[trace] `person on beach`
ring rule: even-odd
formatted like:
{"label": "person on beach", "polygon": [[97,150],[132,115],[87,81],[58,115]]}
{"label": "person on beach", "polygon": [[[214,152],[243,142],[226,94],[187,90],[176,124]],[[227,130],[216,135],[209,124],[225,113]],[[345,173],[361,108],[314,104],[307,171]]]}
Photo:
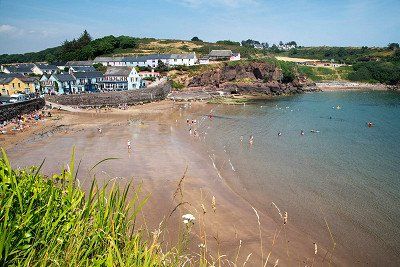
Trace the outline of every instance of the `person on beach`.
{"label": "person on beach", "polygon": [[254,139],[253,135],[251,135],[249,139],[249,144],[252,145],[253,145]]}
{"label": "person on beach", "polygon": [[240,138],[240,142],[243,143],[243,135],[241,135]]}
{"label": "person on beach", "polygon": [[127,142],[127,146],[128,150],[131,150],[131,143],[129,139]]}
{"label": "person on beach", "polygon": [[98,128],[98,132],[101,134],[102,133],[102,129],[100,128]]}

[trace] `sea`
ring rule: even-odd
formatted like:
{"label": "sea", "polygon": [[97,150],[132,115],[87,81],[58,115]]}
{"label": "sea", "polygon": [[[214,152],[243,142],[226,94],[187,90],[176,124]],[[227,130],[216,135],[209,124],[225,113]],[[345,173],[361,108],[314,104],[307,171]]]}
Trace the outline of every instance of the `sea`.
{"label": "sea", "polygon": [[[309,93],[254,102],[241,105],[213,105],[198,111],[199,119],[199,132],[204,135],[204,143],[211,158],[220,169],[226,169],[224,177],[228,185],[255,206],[276,218],[277,208],[288,213],[288,221],[298,229],[308,235],[311,241],[317,242],[346,257],[352,259],[353,263],[362,266],[400,266],[400,93],[385,91],[337,91],[329,92]],[[253,135],[253,144],[248,143]],[[367,126],[370,121],[373,127]]]}

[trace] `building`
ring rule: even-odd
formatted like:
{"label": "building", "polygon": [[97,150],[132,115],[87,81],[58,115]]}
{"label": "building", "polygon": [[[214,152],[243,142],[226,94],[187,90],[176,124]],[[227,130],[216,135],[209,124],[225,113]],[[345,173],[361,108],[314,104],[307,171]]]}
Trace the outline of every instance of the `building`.
{"label": "building", "polygon": [[62,94],[71,93],[75,91],[77,91],[76,86],[76,81],[75,77],[68,73],[56,74],[55,73],[50,76],[49,80],[52,82],[53,86],[50,92],[47,93],[53,93]]}
{"label": "building", "polygon": [[124,66],[122,67],[108,67],[102,82],[100,86],[101,90],[108,91],[117,91],[130,90],[139,89],[141,84],[141,79],[135,68],[131,67]]}
{"label": "building", "polygon": [[141,71],[138,73],[140,77],[141,81],[141,85],[140,86],[141,88],[145,88],[147,87],[154,82],[160,79],[161,75],[159,72],[155,72],[153,68],[151,71]]}
{"label": "building", "polygon": [[2,65],[1,67],[1,71],[5,73],[17,73],[25,75],[33,74],[33,72],[32,70],[35,66],[35,64],[31,63],[20,63],[18,64]]}
{"label": "building", "polygon": [[99,57],[95,58],[94,62],[103,64],[105,66],[118,66],[141,67],[149,67],[154,68],[158,67],[159,60],[168,66],[194,66],[197,62],[197,58],[195,53],[187,53],[185,54],[153,54],[140,56],[126,57]]}
{"label": "building", "polygon": [[7,77],[2,76],[3,78],[0,77],[0,91],[1,95],[10,95],[18,93],[35,93],[36,91],[36,79],[32,77],[26,77],[22,76],[18,77],[11,75]]}
{"label": "building", "polygon": [[90,60],[88,61],[68,61],[65,65],[65,67],[82,66],[92,66],[94,62]]}
{"label": "building", "polygon": [[91,65],[89,66],[71,66],[69,69],[69,73],[71,74],[75,72],[94,72],[97,70]]}
{"label": "building", "polygon": [[202,65],[206,65],[210,63],[210,61],[208,57],[201,57],[203,58],[199,58],[198,63],[198,64]]}
{"label": "building", "polygon": [[280,45],[278,45],[278,49],[283,51],[287,51],[293,49],[297,47],[296,45],[282,44]]}
{"label": "building", "polygon": [[234,53],[230,50],[212,50],[209,54],[208,56],[209,60],[216,61],[230,60],[231,61],[240,60],[241,56],[240,57],[240,53]]}
{"label": "building", "polygon": [[87,71],[85,72],[76,72],[72,73],[72,76],[75,77],[76,81],[75,91],[73,91],[73,93],[84,92],[84,91],[89,92],[95,92],[99,90],[99,85],[103,80],[103,76],[102,72],[98,71]]}
{"label": "building", "polygon": [[47,93],[47,94],[53,91],[54,87],[54,84],[52,80],[50,80],[51,75],[47,74],[43,74],[39,81],[40,83],[40,89],[41,93]]}
{"label": "building", "polygon": [[32,68],[32,72],[37,75],[50,74],[51,74],[59,70],[56,65],[51,65],[43,63],[36,63],[33,65],[36,65]]}

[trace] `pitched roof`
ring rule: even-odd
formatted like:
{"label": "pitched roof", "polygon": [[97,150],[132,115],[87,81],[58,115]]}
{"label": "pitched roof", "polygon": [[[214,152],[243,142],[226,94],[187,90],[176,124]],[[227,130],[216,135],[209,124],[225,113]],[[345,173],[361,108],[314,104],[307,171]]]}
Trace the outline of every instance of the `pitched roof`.
{"label": "pitched roof", "polygon": [[108,67],[106,73],[105,72],[104,76],[129,76],[130,72],[132,71],[133,67]]}
{"label": "pitched roof", "polygon": [[34,77],[30,77],[25,76],[21,77],[17,77],[18,79],[26,83],[27,82],[29,83],[38,81],[38,79]]}
{"label": "pitched roof", "polygon": [[15,73],[32,73],[32,69],[35,65],[32,63],[20,63],[22,64],[4,65],[5,69],[6,67],[10,72]]}
{"label": "pitched roof", "polygon": [[64,73],[62,74],[53,74],[53,77],[57,80],[61,82],[66,82],[75,81],[74,75],[73,77],[72,75],[68,73]]}
{"label": "pitched roof", "polygon": [[120,61],[124,58],[122,57],[96,57],[94,60],[94,62],[109,62]]}
{"label": "pitched roof", "polygon": [[231,57],[232,55],[232,51],[230,50],[212,50],[209,54],[210,57]]}
{"label": "pitched roof", "polygon": [[23,77],[23,74],[21,73],[1,73],[0,71],[0,78],[8,78],[12,77],[10,78],[19,77]]}
{"label": "pitched roof", "polygon": [[74,72],[72,75],[77,79],[86,79],[98,78],[103,77],[103,73],[99,71],[87,71],[85,72]]}
{"label": "pitched roof", "polygon": [[89,72],[96,71],[96,70],[93,66],[89,65],[91,66],[71,66],[71,68],[72,68],[74,72]]}
{"label": "pitched roof", "polygon": [[43,63],[37,63],[35,64],[39,69],[44,70],[56,70],[58,69],[57,66]]}
{"label": "pitched roof", "polygon": [[69,61],[64,65],[69,66],[91,66],[93,65],[93,61],[89,60],[90,61]]}
{"label": "pitched roof", "polygon": [[197,55],[193,52],[194,53],[173,54],[152,54],[135,56],[119,57],[96,57],[93,62],[145,62],[148,60],[160,60],[165,59],[163,60],[174,59],[195,59]]}

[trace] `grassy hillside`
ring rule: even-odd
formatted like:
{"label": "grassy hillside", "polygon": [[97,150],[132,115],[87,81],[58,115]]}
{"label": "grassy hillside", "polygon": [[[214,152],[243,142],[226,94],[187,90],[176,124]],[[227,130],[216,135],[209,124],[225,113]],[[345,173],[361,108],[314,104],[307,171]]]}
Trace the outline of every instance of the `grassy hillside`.
{"label": "grassy hillside", "polygon": [[179,53],[196,52],[199,57],[207,54],[214,49],[229,49],[235,52],[239,52],[245,57],[262,56],[265,52],[249,47],[243,47],[238,43],[227,41],[219,41],[216,43],[211,43],[199,41],[175,40],[160,40],[153,38],[137,38],[126,36],[120,36],[116,37],[111,35],[93,40],[86,31],[79,38],[68,41],[64,41],[61,45],[53,48],[49,48],[38,52],[27,53],[23,54],[6,54],[0,55],[0,64],[24,62],[36,62],[43,61],[52,62],[76,60],[88,60],[93,59],[98,56],[123,55],[161,53]]}

